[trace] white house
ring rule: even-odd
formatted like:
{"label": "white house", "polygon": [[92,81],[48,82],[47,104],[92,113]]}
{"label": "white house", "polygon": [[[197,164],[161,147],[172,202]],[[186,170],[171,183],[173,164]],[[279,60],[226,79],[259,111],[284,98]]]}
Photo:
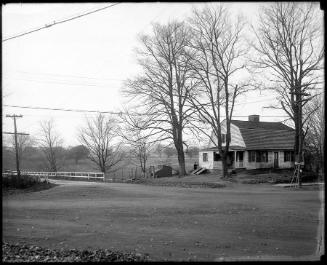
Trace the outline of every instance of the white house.
{"label": "white house", "polygon": [[[294,130],[280,122],[263,122],[259,121],[259,115],[250,115],[247,121],[231,120],[231,141],[228,156],[228,166],[235,169],[240,168],[248,169],[267,168],[292,168],[294,164]],[[222,161],[215,143],[210,140],[207,148],[203,149],[199,151],[199,166],[211,170],[218,169],[222,169]],[[225,145],[226,129],[226,123],[225,120],[221,122],[222,130],[223,146]],[[213,139],[216,137],[210,137]]]}

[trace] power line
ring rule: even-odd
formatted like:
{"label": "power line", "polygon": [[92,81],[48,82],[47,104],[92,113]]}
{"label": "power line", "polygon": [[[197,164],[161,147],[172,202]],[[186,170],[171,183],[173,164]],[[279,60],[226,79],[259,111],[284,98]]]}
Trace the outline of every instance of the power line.
{"label": "power line", "polygon": [[[96,113],[100,113],[117,115],[128,114],[125,112],[104,111],[90,110],[72,109],[54,108],[40,107],[26,106],[10,105],[4,104],[3,106],[9,107],[20,108],[28,109],[43,110],[65,111],[70,112],[81,112]],[[287,117],[289,116],[283,115],[259,115],[262,117]],[[233,115],[233,117],[248,117],[248,115]],[[145,116],[148,114],[144,114],[138,113],[140,114],[134,114],[130,113],[129,115],[136,115],[141,116]]]}
{"label": "power line", "polygon": [[[72,75],[63,74],[53,73],[39,73],[23,71],[16,71],[16,73],[20,73],[30,75],[53,76],[54,78],[59,77],[79,78],[83,79],[100,80],[105,81],[103,80],[113,81],[111,80],[118,81],[123,81],[126,79],[113,78],[109,78],[91,77],[86,76]],[[11,75],[13,74],[11,73],[10,73]]]}
{"label": "power line", "polygon": [[[73,83],[75,82],[72,80],[37,80],[22,78],[7,78],[10,80],[15,80],[31,82],[42,83],[55,84],[73,86],[80,86],[99,87],[105,87],[111,85],[108,83],[97,84],[95,83]],[[69,82],[69,81],[73,81],[73,82]]]}
{"label": "power line", "polygon": [[86,16],[90,14],[98,12],[103,10],[114,6],[119,4],[121,3],[116,3],[111,5],[96,9],[96,10],[91,11],[66,19],[57,22],[55,21],[51,24],[46,24],[43,26],[39,28],[29,31],[13,36],[2,40],[3,42],[8,40],[16,38],[44,29],[63,23],[76,19],[81,17]]}
{"label": "power line", "polygon": [[112,114],[121,115],[122,113],[122,112],[104,111],[90,110],[72,109],[53,108],[41,107],[22,106],[12,105],[8,105],[4,104],[3,106],[18,108],[30,109],[41,110],[51,110],[60,111],[77,112],[84,112],[99,113],[103,113]]}

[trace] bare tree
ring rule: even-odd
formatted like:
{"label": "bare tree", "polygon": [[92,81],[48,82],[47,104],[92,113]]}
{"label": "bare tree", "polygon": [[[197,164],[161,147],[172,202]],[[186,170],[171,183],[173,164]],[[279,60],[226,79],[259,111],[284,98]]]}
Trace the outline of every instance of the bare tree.
{"label": "bare tree", "polygon": [[187,55],[187,46],[191,35],[184,23],[172,22],[165,25],[153,24],[153,35],[142,35],[140,38],[142,48],[137,51],[139,65],[143,68],[143,73],[138,77],[132,80],[127,80],[126,85],[123,91],[125,94],[133,99],[139,99],[139,113],[147,116],[149,121],[148,125],[148,129],[154,130],[151,136],[156,136],[159,142],[168,139],[172,140],[177,151],[179,166],[179,176],[186,175],[185,167],[184,146],[185,142],[183,138],[184,131],[188,125],[188,117],[194,113],[194,109],[188,106],[187,97],[194,86],[190,74],[190,59]]}
{"label": "bare tree", "polygon": [[129,144],[131,147],[131,153],[133,157],[137,160],[143,174],[143,177],[146,177],[146,173],[147,163],[150,153],[150,151],[155,141],[151,141],[150,136],[152,133],[147,131],[147,121],[139,116],[132,116],[127,111],[126,115],[122,116],[125,126],[121,133],[121,135],[128,145]]}
{"label": "bare tree", "polygon": [[269,88],[273,89],[278,95],[279,106],[271,106],[271,107],[284,110],[294,123],[295,129],[295,153],[297,158],[297,162],[301,162],[304,138],[303,125],[305,122],[303,119],[303,108],[312,98],[310,93],[318,87],[321,83],[321,77],[322,61],[324,57],[322,38],[322,21],[317,20],[321,17],[317,10],[317,5],[310,3],[283,2],[273,4],[268,7],[262,9],[259,24],[255,32],[257,41],[253,46],[258,54],[258,59],[252,59],[255,67],[264,71],[268,76],[266,80],[270,82]]}
{"label": "bare tree", "polygon": [[59,160],[59,154],[63,141],[63,140],[55,130],[54,123],[54,119],[49,119],[51,120],[41,121],[40,125],[41,129],[41,136],[39,140],[40,145],[46,159],[47,165],[50,171],[57,172],[60,167]]}
{"label": "bare tree", "polygon": [[96,164],[99,169],[104,173],[108,172],[113,170],[114,166],[118,164],[122,159],[122,153],[120,149],[120,143],[114,144],[113,141],[117,138],[118,134],[118,126],[117,122],[114,118],[110,117],[105,117],[101,112],[97,116],[92,119],[86,119],[86,126],[80,130],[79,137],[80,142],[89,150],[89,159]]}
{"label": "bare tree", "polygon": [[[239,95],[249,89],[249,81],[245,82],[241,82],[237,75],[241,74],[245,67],[244,62],[244,55],[247,51],[241,35],[244,27],[244,20],[239,16],[235,24],[231,23],[230,14],[227,9],[221,5],[216,8],[211,8],[207,7],[201,10],[194,10],[193,15],[190,20],[193,38],[191,43],[191,47],[195,52],[191,54],[191,64],[194,78],[199,86],[197,93],[193,93],[189,99],[193,107],[196,111],[200,120],[211,126],[212,134],[208,130],[202,129],[203,133],[208,136],[218,149],[221,156],[223,169],[223,177],[227,176],[228,170],[227,159],[231,138],[231,121],[233,113],[235,101]],[[221,117],[224,117],[225,122],[224,126],[226,137],[226,143],[223,147]],[[202,127],[198,126],[199,130]]]}

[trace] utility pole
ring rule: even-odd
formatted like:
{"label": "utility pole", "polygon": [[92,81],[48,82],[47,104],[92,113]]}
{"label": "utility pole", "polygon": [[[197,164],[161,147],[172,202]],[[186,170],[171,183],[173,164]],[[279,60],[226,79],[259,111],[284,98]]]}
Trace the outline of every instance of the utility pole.
{"label": "utility pole", "polygon": [[18,134],[21,135],[27,135],[29,134],[22,133],[17,133],[17,129],[16,118],[20,118],[24,116],[20,115],[12,114],[14,115],[6,115],[6,117],[13,118],[14,122],[14,133],[6,132],[4,133],[7,134],[14,134],[15,143],[16,159],[16,167],[18,179],[18,184],[20,181],[20,176],[19,159],[18,149],[17,136]]}

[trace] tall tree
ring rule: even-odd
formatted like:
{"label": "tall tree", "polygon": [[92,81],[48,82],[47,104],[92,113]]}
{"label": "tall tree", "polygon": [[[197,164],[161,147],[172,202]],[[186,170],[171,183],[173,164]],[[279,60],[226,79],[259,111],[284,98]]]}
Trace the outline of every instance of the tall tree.
{"label": "tall tree", "polygon": [[86,118],[86,126],[80,130],[79,135],[79,139],[81,143],[89,150],[89,158],[92,162],[96,164],[99,169],[104,173],[108,172],[113,171],[115,166],[122,160],[122,153],[120,149],[121,146],[119,142],[114,144],[114,140],[117,139],[118,130],[118,126],[117,122],[114,118],[110,117],[105,117],[101,112],[97,116],[91,119]]}
{"label": "tall tree", "polygon": [[43,152],[45,156],[47,164],[47,166],[50,171],[57,172],[60,167],[59,162],[58,156],[62,146],[63,140],[55,129],[54,125],[54,121],[55,120],[51,119],[49,120],[41,121],[40,125],[41,129],[41,136],[39,140],[40,145]]}
{"label": "tall tree", "polygon": [[[194,53],[190,54],[193,76],[197,83],[199,88],[196,93],[192,93],[189,99],[193,107],[199,115],[199,119],[210,126],[212,133],[205,129],[201,131],[208,136],[218,149],[221,156],[223,169],[223,176],[226,177],[228,173],[227,159],[231,138],[231,121],[234,109],[235,101],[239,95],[249,89],[249,83],[241,80],[239,77],[245,69],[244,56],[247,51],[242,37],[242,33],[244,26],[244,22],[242,18],[238,17],[235,23],[231,22],[229,11],[221,5],[219,7],[213,8],[207,7],[201,10],[194,10],[193,15],[189,21],[190,22],[192,35],[194,36],[190,45]],[[222,137],[223,132],[227,137],[224,145]],[[222,122],[221,118],[224,118],[224,132],[222,129]]]}
{"label": "tall tree", "polygon": [[195,111],[188,104],[186,99],[194,86],[190,74],[190,59],[186,51],[191,35],[184,23],[174,21],[166,25],[154,24],[152,35],[142,35],[140,38],[141,48],[137,50],[138,62],[142,68],[143,72],[140,76],[132,80],[127,80],[126,85],[123,92],[130,97],[139,99],[139,113],[147,115],[150,121],[147,128],[155,131],[151,135],[156,136],[158,140],[172,140],[177,151],[179,166],[179,176],[186,175],[185,167],[184,144],[183,134],[188,124],[188,118]]}
{"label": "tall tree", "polygon": [[284,110],[294,123],[295,129],[295,153],[297,158],[297,162],[301,162],[302,156],[304,138],[303,127],[304,122],[303,117],[303,108],[312,98],[311,94],[321,83],[321,77],[322,61],[324,57],[322,38],[322,17],[319,13],[317,4],[312,3],[281,2],[272,4],[268,7],[262,8],[258,26],[254,31],[256,35],[256,42],[253,46],[258,54],[258,58],[252,59],[255,67],[264,70],[267,76],[266,81],[271,81],[269,87],[277,92],[280,105],[272,107]]}

